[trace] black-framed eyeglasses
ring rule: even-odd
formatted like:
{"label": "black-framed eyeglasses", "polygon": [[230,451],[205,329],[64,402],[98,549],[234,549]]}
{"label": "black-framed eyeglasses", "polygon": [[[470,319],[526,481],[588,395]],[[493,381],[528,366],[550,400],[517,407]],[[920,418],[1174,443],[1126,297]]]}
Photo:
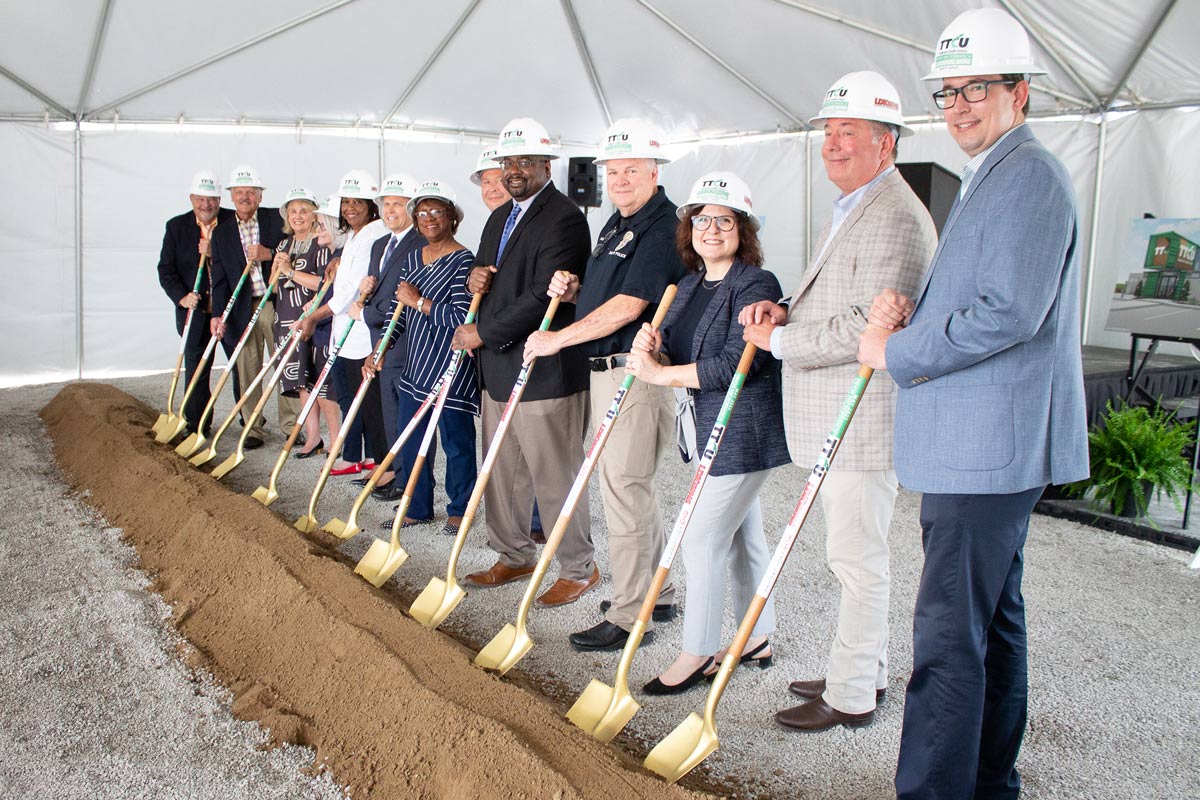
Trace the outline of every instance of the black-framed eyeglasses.
{"label": "black-framed eyeglasses", "polygon": [[448,213],[446,209],[440,208],[433,208],[431,209],[421,210],[416,212],[415,216],[420,219],[439,219]]}
{"label": "black-framed eyeglasses", "polygon": [[514,167],[523,170],[527,170],[547,160],[543,158],[529,158],[511,159],[507,158],[499,161],[502,170],[506,171]]}
{"label": "black-framed eyeglasses", "polygon": [[988,87],[992,85],[1015,85],[1017,81],[1009,79],[975,81],[958,88],[945,88],[933,93],[932,96],[938,108],[943,110],[953,107],[960,94],[967,103],[975,103],[985,100],[988,94]]}
{"label": "black-framed eyeglasses", "polygon": [[736,218],[731,216],[719,216],[697,215],[690,218],[693,230],[704,231],[708,230],[711,224],[715,222],[718,231],[725,232],[732,231],[736,225]]}
{"label": "black-framed eyeglasses", "polygon": [[592,252],[592,258],[598,258],[603,251],[608,242],[613,238],[618,231],[618,228],[614,227],[601,235],[598,240],[597,243]]}

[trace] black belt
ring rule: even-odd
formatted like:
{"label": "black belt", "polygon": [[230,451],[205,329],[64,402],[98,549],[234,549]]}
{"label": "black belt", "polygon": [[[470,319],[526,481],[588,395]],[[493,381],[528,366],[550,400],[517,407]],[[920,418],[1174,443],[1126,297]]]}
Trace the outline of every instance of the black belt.
{"label": "black belt", "polygon": [[625,367],[628,359],[627,355],[617,355],[589,358],[589,369],[593,372],[602,372]]}

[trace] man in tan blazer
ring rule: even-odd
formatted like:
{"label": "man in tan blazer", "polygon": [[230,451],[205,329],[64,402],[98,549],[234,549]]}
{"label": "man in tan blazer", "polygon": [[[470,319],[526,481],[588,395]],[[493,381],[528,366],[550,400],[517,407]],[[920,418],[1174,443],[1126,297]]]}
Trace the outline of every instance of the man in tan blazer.
{"label": "man in tan blazer", "polygon": [[[784,423],[792,461],[808,469],[818,456],[857,372],[857,338],[867,325],[866,313],[878,288],[896,286],[916,289],[936,247],[936,234],[930,215],[894,167],[898,137],[912,132],[904,125],[896,89],[876,72],[857,72],[846,75],[832,86],[814,123],[823,121],[825,138],[821,153],[830,179],[842,192],[818,243],[817,254],[786,307],[765,301],[742,310],[745,338],[783,360]],[[838,623],[825,679],[794,681],[788,688],[808,702],[776,714],[776,722],[792,730],[821,731],[840,725],[855,727],[870,724],[887,687],[889,560],[887,536],[898,485],[892,459],[895,389],[892,381],[872,380],[820,492],[827,525],[827,561],[842,587]]]}

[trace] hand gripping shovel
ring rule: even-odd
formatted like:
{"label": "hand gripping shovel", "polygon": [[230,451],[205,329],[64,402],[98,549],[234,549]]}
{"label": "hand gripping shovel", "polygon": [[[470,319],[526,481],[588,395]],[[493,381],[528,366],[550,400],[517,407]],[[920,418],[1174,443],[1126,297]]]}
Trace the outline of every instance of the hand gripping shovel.
{"label": "hand gripping shovel", "polygon": [[[347,436],[374,378],[373,377],[363,379],[351,405],[345,415],[337,436],[328,453],[326,460],[310,497],[307,512],[295,521],[294,526],[303,533],[312,533],[321,526],[315,515],[318,502],[334,464],[342,450]],[[395,327],[405,306],[397,301],[396,307],[382,336],[371,357],[373,364],[377,367],[390,343]]]}
{"label": "hand gripping shovel", "polygon": [[757,349],[754,344],[747,344],[726,394],[716,422],[711,432],[675,525],[634,625],[627,638],[612,687],[594,678],[566,715],[567,719],[600,741],[608,742],[629,722],[641,706],[631,695],[628,684],[629,672],[634,655],[639,646],[657,600],[687,529],[716,455],[734,407],[746,380]]}
{"label": "hand gripping shovel", "polygon": [[207,442],[203,432],[205,422],[212,413],[216,403],[227,382],[234,372],[238,360],[266,303],[269,302],[275,287],[275,282],[271,282],[267,287],[229,358],[226,368],[218,382],[196,426],[196,430],[175,449],[176,453],[185,458],[192,456]]}
{"label": "hand gripping shovel", "polygon": [[[316,404],[321,390],[327,380],[338,358],[339,353],[356,321],[351,319],[347,324],[331,349],[325,365],[316,382],[273,467],[267,486],[260,486],[252,493],[252,497],[268,507],[278,499],[277,481],[281,472],[309,414]],[[359,302],[365,302],[365,295],[360,293]],[[244,444],[245,431],[243,431],[243,441],[239,443],[239,450]]]}
{"label": "hand gripping shovel", "polygon": [[[244,444],[254,425],[264,410],[301,340],[296,329],[291,329],[280,343],[233,408],[210,442],[189,459],[190,463],[198,467],[215,457],[217,445],[220,439],[247,402],[255,387],[262,383],[263,387],[260,397],[245,424],[235,452],[210,473],[217,480],[244,460]],[[320,287],[308,309],[303,312],[297,321],[301,322],[320,304],[330,282],[325,282]],[[263,379],[275,364],[279,365],[264,384]]]}
{"label": "hand gripping shovel", "polygon": [[674,784],[718,748],[715,715],[717,705],[739,662],[737,655],[743,651],[748,640],[810,510],[835,454],[873,373],[870,367],[860,365],[854,384],[844,402],[833,430],[824,444],[820,458],[814,467],[803,489],[798,503],[787,525],[753,599],[722,662],[707,696],[702,717],[693,712],[648,754],[643,765]]}
{"label": "hand gripping shovel", "polygon": [[[171,411],[185,357],[185,349],[193,319],[195,315],[196,306],[188,309],[177,355],[177,359],[170,383],[169,388],[165,414],[161,414],[150,430],[157,435],[163,430],[172,428],[183,415],[182,405],[178,415]],[[204,254],[200,258],[192,291],[193,294],[198,294],[200,289],[208,256]]]}
{"label": "hand gripping shovel", "polygon": [[[358,523],[357,517],[366,500],[377,486],[380,476],[387,471],[428,410],[437,402],[443,386],[449,387],[454,378],[461,363],[462,354],[460,350],[452,354],[451,361],[446,370],[434,385],[404,429],[393,444],[385,457],[372,471],[365,486],[356,499],[350,510],[347,521],[343,521],[335,517],[323,526],[322,530],[344,540],[351,538],[362,530]],[[474,322],[483,295],[479,294],[474,297],[464,323],[469,324]],[[430,423],[431,427],[436,424],[436,419]]]}
{"label": "hand gripping shovel", "polygon": [[[204,367],[212,356],[219,339],[216,335],[211,336],[193,375],[189,382],[180,405],[180,412],[174,424],[165,424],[155,437],[156,441],[160,443],[167,443],[184,430],[186,424],[183,415],[183,411],[204,371]],[[255,262],[248,261],[220,318],[221,323],[226,322]]]}
{"label": "hand gripping shovel", "polygon": [[[536,359],[522,366],[497,426],[470,497],[452,547],[445,580],[434,576],[409,609],[409,614],[428,628],[437,628],[467,594],[456,581],[457,563],[490,477],[491,472],[515,409],[521,398],[530,372]],[[540,332],[548,330],[559,305],[561,298],[552,298],[539,328]]]}
{"label": "hand gripping shovel", "polygon": [[[552,531],[548,537],[520,604],[515,624],[508,624],[475,656],[474,663],[478,666],[505,674],[532,648],[534,643],[528,634],[526,625],[529,612],[544,576],[569,523],[581,495],[585,494],[589,478],[610,434],[625,397],[634,382],[634,376],[628,374],[615,395],[608,411],[599,424],[588,452],[568,494]],[[667,286],[651,324],[655,327],[660,326],[675,296],[676,286]]]}

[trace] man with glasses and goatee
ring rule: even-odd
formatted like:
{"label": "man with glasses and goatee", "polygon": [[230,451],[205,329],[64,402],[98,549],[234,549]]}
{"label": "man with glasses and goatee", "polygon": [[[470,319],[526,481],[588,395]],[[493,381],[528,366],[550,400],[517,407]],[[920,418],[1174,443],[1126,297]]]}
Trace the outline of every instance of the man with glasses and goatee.
{"label": "man with glasses and goatee", "polygon": [[[550,181],[550,161],[558,157],[544,127],[531,118],[515,118],[500,134],[496,153],[511,200],[495,209],[485,226],[467,287],[472,293],[485,292],[476,323],[458,327],[452,346],[474,351],[482,385],[481,418],[485,451],[491,444],[507,400],[521,369],[526,338],[538,329],[551,299],[546,295],[554,272],[562,268],[582,275],[586,268],[590,237],[583,213]],[[556,520],[584,458],[583,437],[587,422],[587,364],[575,347],[537,360],[496,460],[484,495],[489,544],[500,556],[491,569],[466,576],[467,583],[485,588],[509,583],[532,573],[539,557],[529,531],[534,498],[515,490],[514,480],[525,464],[532,476],[533,490],[545,520]],[[590,533],[590,519],[585,501],[566,530],[556,554],[560,564],[559,581],[541,596],[560,594],[565,587],[592,586],[599,580]],[[560,329],[574,321],[574,306],[564,303],[555,315],[551,329]]]}

